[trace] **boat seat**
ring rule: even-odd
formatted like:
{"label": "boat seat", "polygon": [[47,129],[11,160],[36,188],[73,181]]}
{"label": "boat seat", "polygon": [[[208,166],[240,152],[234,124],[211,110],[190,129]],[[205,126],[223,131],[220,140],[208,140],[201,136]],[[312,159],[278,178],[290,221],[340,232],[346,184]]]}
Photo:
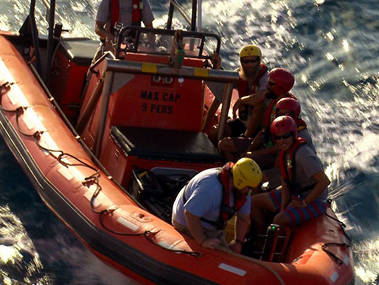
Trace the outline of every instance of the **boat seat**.
{"label": "boat seat", "polygon": [[60,43],[61,43],[62,47],[65,52],[67,57],[78,65],[83,66],[89,66],[99,46],[99,41],[84,38],[72,39],[62,39]]}
{"label": "boat seat", "polygon": [[210,141],[206,134],[199,132],[182,131],[161,129],[134,127],[130,127],[112,126],[111,131],[111,135],[118,145],[130,156],[135,156],[140,158],[160,160],[195,162],[206,162],[208,163],[221,162],[222,158],[215,146]]}

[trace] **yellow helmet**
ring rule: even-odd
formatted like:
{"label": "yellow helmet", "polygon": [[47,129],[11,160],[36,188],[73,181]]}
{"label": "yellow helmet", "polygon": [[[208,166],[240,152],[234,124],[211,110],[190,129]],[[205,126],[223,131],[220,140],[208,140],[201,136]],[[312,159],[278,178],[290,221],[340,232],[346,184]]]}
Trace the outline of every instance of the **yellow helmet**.
{"label": "yellow helmet", "polygon": [[254,45],[248,45],[244,47],[243,47],[240,52],[240,58],[241,58],[249,56],[256,56],[261,58],[262,56],[262,54],[260,48]]}
{"label": "yellow helmet", "polygon": [[240,190],[246,187],[246,186],[251,187],[257,187],[261,183],[262,179],[262,172],[260,168],[256,162],[250,158],[240,158],[234,165],[232,169],[233,179],[233,183],[236,188]]}

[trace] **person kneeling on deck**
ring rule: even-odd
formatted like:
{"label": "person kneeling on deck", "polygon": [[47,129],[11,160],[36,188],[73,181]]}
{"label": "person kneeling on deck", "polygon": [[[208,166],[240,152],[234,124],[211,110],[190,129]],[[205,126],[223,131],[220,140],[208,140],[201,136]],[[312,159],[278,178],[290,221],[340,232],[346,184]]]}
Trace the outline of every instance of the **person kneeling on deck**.
{"label": "person kneeling on deck", "polygon": [[[172,219],[172,223],[176,229],[193,237],[201,246],[209,248],[226,247],[234,251],[239,253],[249,227],[251,200],[249,193],[250,189],[256,192],[262,180],[262,173],[258,165],[251,158],[243,158],[235,163],[229,162],[220,168],[214,168],[202,171],[190,180],[188,184],[180,191],[173,205]],[[233,217],[236,212],[237,216],[235,227],[235,239],[228,245],[225,240],[224,233],[227,221]]]}
{"label": "person kneeling on deck", "polygon": [[263,233],[266,225],[265,216],[266,211],[276,214],[272,222],[282,227],[299,225],[300,223],[319,216],[325,213],[327,204],[326,200],[328,193],[327,186],[331,183],[324,172],[322,164],[315,152],[306,144],[306,140],[297,135],[297,126],[295,120],[289,116],[280,116],[271,123],[271,132],[273,139],[280,151],[278,160],[280,169],[282,182],[280,189],[276,189],[269,192],[258,194],[252,197],[252,219],[256,231]]}

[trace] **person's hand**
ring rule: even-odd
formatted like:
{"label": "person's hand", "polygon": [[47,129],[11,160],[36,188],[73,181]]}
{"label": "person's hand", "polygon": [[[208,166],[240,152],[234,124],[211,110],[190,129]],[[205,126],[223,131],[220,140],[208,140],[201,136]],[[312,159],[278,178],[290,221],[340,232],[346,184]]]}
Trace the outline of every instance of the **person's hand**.
{"label": "person's hand", "polygon": [[240,107],[241,103],[240,97],[235,103],[233,107],[233,119],[236,119],[237,117],[237,112]]}
{"label": "person's hand", "polygon": [[232,240],[229,244],[229,248],[232,250],[237,253],[240,253],[242,249],[242,242],[236,241],[237,240]]}
{"label": "person's hand", "polygon": [[212,53],[210,56],[212,65],[213,67],[213,69],[221,69],[221,62],[222,62],[221,58],[218,53]]}
{"label": "person's hand", "polygon": [[221,241],[219,239],[215,238],[206,238],[205,240],[201,242],[201,246],[207,248],[215,249],[216,248],[220,245]]}

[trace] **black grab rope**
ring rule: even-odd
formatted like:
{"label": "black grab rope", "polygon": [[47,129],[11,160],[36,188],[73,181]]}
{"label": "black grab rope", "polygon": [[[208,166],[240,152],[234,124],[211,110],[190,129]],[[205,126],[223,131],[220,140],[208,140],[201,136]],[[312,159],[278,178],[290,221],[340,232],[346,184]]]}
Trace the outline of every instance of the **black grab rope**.
{"label": "black grab rope", "polygon": [[346,243],[338,243],[330,242],[328,243],[324,243],[322,246],[323,251],[325,251],[338,265],[342,265],[343,263],[342,259],[338,257],[332,252],[328,249],[326,249],[330,246],[337,246],[345,248],[347,248],[351,247],[351,245]]}
{"label": "black grab rope", "polygon": [[[19,123],[19,119],[25,112],[28,108],[32,108],[34,106],[21,106],[14,109],[7,109],[3,108],[1,99],[3,94],[10,90],[11,86],[15,83],[4,82],[6,83],[0,84],[0,110],[3,111],[16,114],[16,125],[19,133],[27,137],[32,137],[38,147],[49,154],[61,164],[66,167],[86,167],[94,171],[94,173],[84,178],[82,185],[88,188],[92,185],[96,185],[96,188],[91,197],[90,201],[90,205],[92,212],[98,215],[100,224],[105,230],[116,235],[125,236],[144,236],[146,240],[159,247],[171,252],[187,254],[191,256],[200,256],[200,252],[173,249],[167,248],[154,241],[153,238],[158,232],[145,231],[142,233],[124,233],[115,231],[107,227],[104,223],[104,216],[112,213],[117,209],[115,208],[98,211],[94,207],[95,201],[102,189],[102,188],[99,182],[100,174],[99,170],[73,155],[60,150],[51,149],[44,146],[40,143],[41,137],[44,131],[36,131],[32,133],[27,133],[22,130]],[[69,163],[63,160],[63,159],[67,157],[76,161],[76,163]]]}
{"label": "black grab rope", "polygon": [[175,249],[171,249],[163,246],[153,240],[153,238],[158,232],[159,234],[159,230],[154,232],[150,231],[145,231],[142,233],[127,233],[115,231],[109,228],[105,225],[104,220],[105,215],[109,215],[118,209],[105,209],[107,210],[103,210],[100,214],[100,218],[99,220],[102,227],[108,231],[116,235],[125,236],[144,236],[146,240],[159,247],[171,252],[177,253],[181,253],[186,254],[197,257],[201,255],[200,254],[199,252],[192,251],[188,251]]}
{"label": "black grab rope", "polygon": [[[348,243],[345,242],[341,243],[332,242],[324,243],[322,246],[323,251],[327,253],[338,265],[342,265],[343,261],[327,248],[330,246],[338,246],[340,247],[347,248],[351,247],[351,239],[348,235],[345,230],[346,226],[343,222],[336,218],[330,215],[325,212],[325,215],[329,218],[337,222],[348,241]],[[328,198],[327,202],[331,207],[332,200]]]}

